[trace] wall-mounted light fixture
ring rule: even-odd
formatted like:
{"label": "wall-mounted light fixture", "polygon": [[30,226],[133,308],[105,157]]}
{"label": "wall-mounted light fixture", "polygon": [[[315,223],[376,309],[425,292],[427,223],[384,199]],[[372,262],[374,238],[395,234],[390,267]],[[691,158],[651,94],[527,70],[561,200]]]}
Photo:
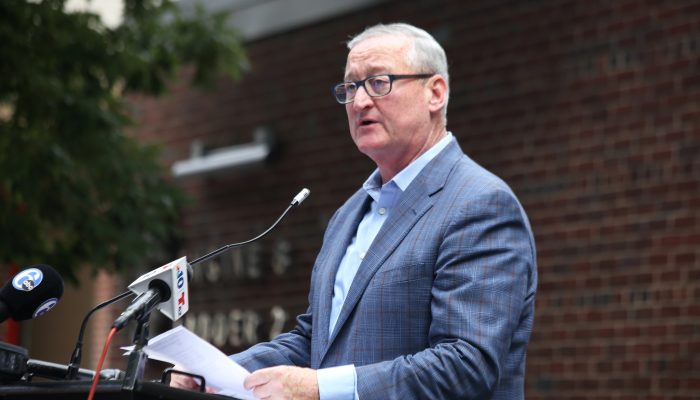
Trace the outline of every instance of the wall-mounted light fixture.
{"label": "wall-mounted light fixture", "polygon": [[204,175],[231,169],[265,161],[275,149],[276,140],[268,128],[261,127],[256,129],[254,133],[254,142],[204,151],[202,143],[198,140],[191,143],[191,156],[188,160],[176,161],[172,166],[173,175],[177,178],[181,178],[200,175]]}

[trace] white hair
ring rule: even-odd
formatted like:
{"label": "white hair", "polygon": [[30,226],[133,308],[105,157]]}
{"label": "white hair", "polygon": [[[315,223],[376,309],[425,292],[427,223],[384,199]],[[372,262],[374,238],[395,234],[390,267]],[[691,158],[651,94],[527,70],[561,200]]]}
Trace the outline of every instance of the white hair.
{"label": "white hair", "polygon": [[401,36],[411,39],[412,45],[407,54],[407,61],[410,66],[416,69],[416,73],[434,73],[443,76],[447,84],[447,91],[444,105],[442,109],[442,115],[446,124],[447,119],[447,105],[449,98],[449,75],[446,55],[444,50],[440,44],[426,31],[409,24],[403,23],[392,23],[390,24],[378,24],[367,28],[362,32],[352,38],[347,44],[348,49],[351,50],[358,44],[368,39],[383,36]]}

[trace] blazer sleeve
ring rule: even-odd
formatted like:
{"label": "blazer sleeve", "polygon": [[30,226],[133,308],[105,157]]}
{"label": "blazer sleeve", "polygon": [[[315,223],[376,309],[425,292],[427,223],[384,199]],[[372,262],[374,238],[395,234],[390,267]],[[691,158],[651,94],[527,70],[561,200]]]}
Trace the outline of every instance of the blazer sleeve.
{"label": "blazer sleeve", "polygon": [[280,365],[293,365],[303,367],[309,367],[310,354],[311,328],[311,323],[312,317],[310,311],[305,312],[297,317],[297,325],[289,332],[281,334],[269,342],[259,343],[240,353],[231,355],[230,358],[250,371]]}
{"label": "blazer sleeve", "polygon": [[513,194],[507,190],[497,189],[472,197],[457,209],[451,209],[453,221],[446,228],[434,268],[434,280],[431,292],[431,309],[432,319],[429,330],[429,347],[414,354],[404,355],[395,359],[357,367],[359,399],[490,398],[504,370],[507,357],[524,311],[533,308],[535,256],[534,243],[528,221]]}

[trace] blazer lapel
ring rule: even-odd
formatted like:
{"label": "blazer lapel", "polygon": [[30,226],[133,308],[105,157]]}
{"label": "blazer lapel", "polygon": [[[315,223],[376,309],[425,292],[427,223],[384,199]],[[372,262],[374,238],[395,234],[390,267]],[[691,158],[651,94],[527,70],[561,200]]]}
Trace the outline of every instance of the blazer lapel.
{"label": "blazer lapel", "polygon": [[348,200],[333,225],[334,231],[330,232],[325,252],[319,253],[318,258],[323,265],[319,267],[319,271],[330,271],[330,273],[318,274],[319,279],[311,283],[317,285],[318,294],[317,298],[318,322],[314,327],[312,335],[315,336],[320,349],[319,354],[326,348],[329,338],[329,323],[336,272],[350,242],[355,235],[359,224],[368,206],[370,198],[364,190],[360,190]]}
{"label": "blazer lapel", "polygon": [[[322,347],[321,361],[325,356],[327,351],[352,312],[372,278],[385,261],[396,249],[411,229],[424,214],[432,207],[433,203],[431,196],[443,187],[451,170],[456,162],[463,154],[457,143],[453,141],[425,167],[405,191],[389,217],[382,226],[364,258],[352,283],[327,346]],[[328,330],[328,316],[321,317],[326,323],[322,325],[322,329]],[[330,297],[332,295],[332,289],[335,273],[332,277]],[[355,224],[351,236],[356,233],[357,224]],[[347,241],[342,249],[343,255],[347,245]],[[339,264],[340,259],[333,261]],[[329,306],[326,313],[330,314]]]}

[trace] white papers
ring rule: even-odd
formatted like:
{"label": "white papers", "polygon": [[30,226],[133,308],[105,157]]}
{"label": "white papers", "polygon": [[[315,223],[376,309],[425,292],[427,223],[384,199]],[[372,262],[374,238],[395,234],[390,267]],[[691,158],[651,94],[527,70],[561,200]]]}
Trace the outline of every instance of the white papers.
{"label": "white papers", "polygon": [[229,358],[225,354],[184,327],[178,326],[151,339],[143,349],[149,358],[180,366],[188,372],[204,376],[206,381],[206,385],[216,390],[220,394],[232,396],[247,400],[255,400],[252,391],[244,390],[243,381],[249,374],[247,370]]}

